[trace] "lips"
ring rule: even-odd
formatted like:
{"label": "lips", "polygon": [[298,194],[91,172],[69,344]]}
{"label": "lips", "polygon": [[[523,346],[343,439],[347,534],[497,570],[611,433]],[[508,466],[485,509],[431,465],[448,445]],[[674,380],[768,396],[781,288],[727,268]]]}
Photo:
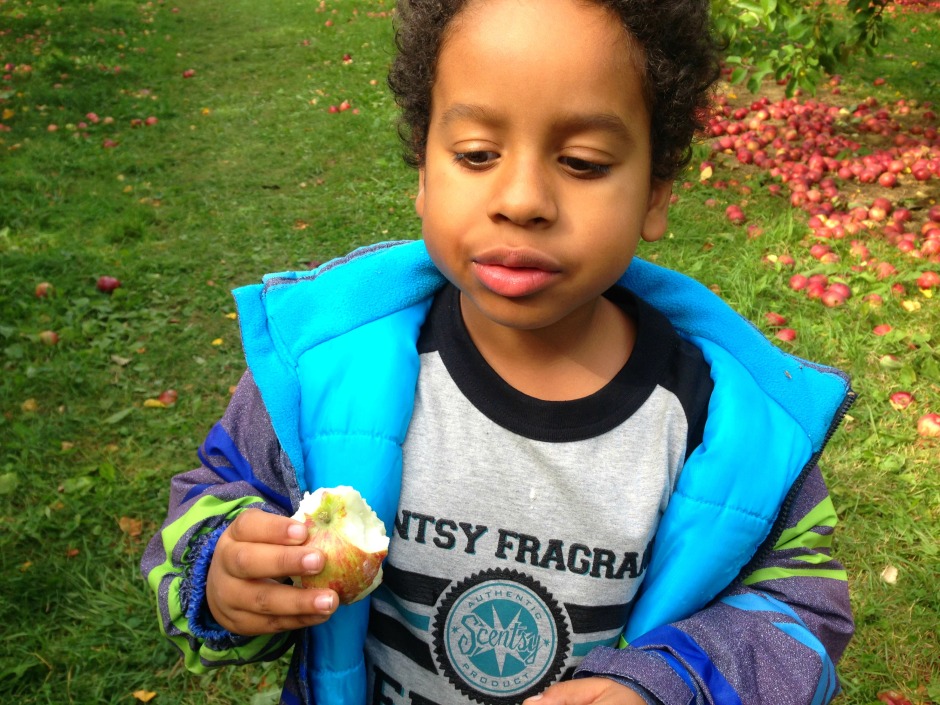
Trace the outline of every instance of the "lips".
{"label": "lips", "polygon": [[473,272],[480,283],[486,288],[496,294],[511,298],[515,298],[532,295],[548,287],[561,273],[561,266],[550,257],[536,251],[512,249],[514,250],[498,250],[484,253],[473,260]]}

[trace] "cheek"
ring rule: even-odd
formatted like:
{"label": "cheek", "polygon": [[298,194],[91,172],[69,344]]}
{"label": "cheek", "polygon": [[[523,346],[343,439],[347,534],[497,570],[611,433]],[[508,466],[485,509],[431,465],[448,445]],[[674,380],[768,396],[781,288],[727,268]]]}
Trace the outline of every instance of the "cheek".
{"label": "cheek", "polygon": [[433,218],[426,214],[422,221],[422,236],[430,257],[438,269],[450,279],[453,272],[454,252],[454,245],[435,223]]}

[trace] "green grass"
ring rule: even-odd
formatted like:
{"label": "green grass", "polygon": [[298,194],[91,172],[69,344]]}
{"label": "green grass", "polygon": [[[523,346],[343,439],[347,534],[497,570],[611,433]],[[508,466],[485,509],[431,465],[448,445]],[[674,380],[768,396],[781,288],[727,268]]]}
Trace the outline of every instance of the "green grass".
{"label": "green grass", "polygon": [[[377,240],[419,236],[412,203],[416,178],[399,160],[394,107],[383,82],[392,47],[388,2],[335,0],[319,12],[315,3],[208,0],[180,7],[115,0],[57,5],[8,0],[0,4],[0,64],[31,65],[0,84],[0,174],[0,484],[0,701],[23,703],[133,702],[137,689],[158,692],[158,703],[268,703],[276,697],[284,663],[225,670],[205,676],[187,675],[157,629],[152,598],[137,570],[141,550],[165,514],[169,476],[196,463],[195,448],[221,412],[244,367],[229,289],[257,281],[264,272],[301,268]],[[847,240],[838,243],[843,265],[820,265],[806,256],[806,217],[758,188],[763,176],[731,173],[754,187],[746,210],[764,232],[753,239],[724,219],[724,205],[742,197],[730,191],[678,187],[669,236],[640,254],[701,278],[761,327],[769,309],[785,314],[801,334],[789,347],[798,355],[839,365],[851,373],[861,397],[827,451],[824,465],[842,521],[836,548],[849,569],[859,630],[841,666],[846,705],[869,705],[883,688],[903,689],[915,702],[940,701],[937,576],[940,511],[939,442],[918,438],[913,424],[920,413],[940,410],[940,296],[926,299],[909,286],[925,263],[902,258],[883,240],[868,242],[877,257],[895,262],[920,310],[908,314],[884,283],[848,268]],[[853,63],[847,94],[940,101],[936,50],[940,37],[935,14],[897,16],[897,30],[878,54]],[[797,271],[845,276],[859,293],[840,309],[828,309],[787,288],[791,270],[763,261],[765,254],[797,256]],[[892,410],[886,397],[901,387],[914,392],[916,403],[903,413]],[[180,400],[170,408],[148,408],[143,403],[172,387]],[[116,275],[123,285],[110,297],[94,289],[100,274]],[[886,306],[875,310],[861,300],[868,291],[883,294]],[[41,280],[54,284],[54,296],[37,300],[33,291]],[[42,346],[37,335],[47,329],[59,332],[58,346]],[[871,326],[886,321],[896,329],[883,339],[871,336]],[[879,577],[888,564],[900,570],[895,585]],[[917,204],[940,200],[935,180]],[[357,109],[331,115],[326,108],[345,100]],[[900,357],[899,370],[878,364],[885,353]],[[131,120],[157,116],[157,125],[132,127]],[[93,111],[101,121],[79,128]]]}

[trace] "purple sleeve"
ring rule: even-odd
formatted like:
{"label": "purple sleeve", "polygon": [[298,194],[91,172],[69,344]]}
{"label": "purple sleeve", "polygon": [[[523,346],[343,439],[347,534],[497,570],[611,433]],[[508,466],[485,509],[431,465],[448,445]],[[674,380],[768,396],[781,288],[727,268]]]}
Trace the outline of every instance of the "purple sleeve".
{"label": "purple sleeve", "polygon": [[205,603],[205,580],[216,542],[224,529],[242,510],[254,508],[289,516],[300,497],[293,471],[278,442],[256,386],[250,374],[246,373],[241,380],[221,421],[212,427],[198,452],[201,467],[172,477],[168,513],[160,531],[150,540],[141,562],[141,570],[155,594],[162,633],[181,651],[188,669],[198,672],[215,666],[276,658],[290,646],[291,634],[266,635],[250,638],[231,634],[215,622]]}
{"label": "purple sleeve", "polygon": [[625,649],[599,648],[588,654],[574,677],[605,676],[636,687],[641,695],[663,705],[714,703],[722,705],[824,705],[840,691],[834,667],[853,633],[846,572],[830,553],[836,516],[818,466],[810,472],[789,508],[781,534],[771,537],[736,582],[705,608],[680,622],[662,626],[637,638]]}

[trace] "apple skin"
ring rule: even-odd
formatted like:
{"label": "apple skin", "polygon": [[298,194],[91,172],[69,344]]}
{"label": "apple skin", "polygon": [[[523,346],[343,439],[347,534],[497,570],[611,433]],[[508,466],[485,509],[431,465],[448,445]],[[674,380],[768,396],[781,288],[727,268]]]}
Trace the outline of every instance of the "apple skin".
{"label": "apple skin", "polygon": [[774,312],[766,312],[765,315],[765,319],[770,327],[781,327],[785,325],[787,321],[786,317],[785,317],[778,313]]}
{"label": "apple skin", "polygon": [[59,340],[58,334],[54,331],[46,330],[39,333],[39,340],[45,345],[50,346],[54,346],[58,344]]}
{"label": "apple skin", "polygon": [[901,411],[907,408],[913,402],[913,397],[910,392],[902,391],[891,394],[888,401],[894,410]]}
{"label": "apple skin", "polygon": [[[308,529],[309,537],[305,544],[322,552],[325,559],[323,568],[318,574],[302,576],[299,581],[303,588],[332,589],[337,593],[340,603],[346,605],[362,599],[372,592],[382,581],[382,564],[388,552],[388,539],[385,534],[384,526],[375,513],[353,488],[342,486],[336,488],[322,489],[311,495],[306,495],[305,499],[320,495],[318,503],[314,500],[306,507],[302,505],[293,518],[304,522]],[[366,528],[382,536],[366,549],[356,545],[345,531],[347,525],[363,520]]]}
{"label": "apple skin", "polygon": [[925,438],[940,438],[940,414],[936,413],[927,413],[920,417],[917,424],[917,431],[919,435]]}
{"label": "apple skin", "polygon": [[100,276],[96,283],[96,288],[101,292],[109,294],[121,286],[121,282],[117,278],[110,276]]}
{"label": "apple skin", "polygon": [[917,282],[918,287],[922,289],[930,289],[940,287],[940,274],[933,271],[925,271],[918,277]]}

